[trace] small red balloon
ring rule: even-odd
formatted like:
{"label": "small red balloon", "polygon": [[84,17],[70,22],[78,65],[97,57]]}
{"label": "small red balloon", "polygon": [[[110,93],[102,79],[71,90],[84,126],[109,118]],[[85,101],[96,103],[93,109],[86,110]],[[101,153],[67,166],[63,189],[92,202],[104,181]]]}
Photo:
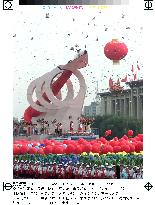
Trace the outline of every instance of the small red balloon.
{"label": "small red balloon", "polygon": [[133,130],[128,130],[128,136],[133,136]]}

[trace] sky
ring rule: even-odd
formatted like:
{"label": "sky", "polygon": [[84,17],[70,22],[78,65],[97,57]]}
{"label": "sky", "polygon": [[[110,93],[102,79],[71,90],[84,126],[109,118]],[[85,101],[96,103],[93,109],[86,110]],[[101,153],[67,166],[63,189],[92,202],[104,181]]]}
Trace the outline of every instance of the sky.
{"label": "sky", "polygon": [[[143,26],[141,21],[129,6],[109,6],[104,9],[95,9],[86,7],[82,10],[69,10],[65,9],[65,6],[47,7],[36,6],[32,9],[36,11],[31,13],[31,9],[24,8],[22,12],[17,10],[16,17],[17,20],[14,26],[14,30],[12,36],[14,43],[14,59],[15,63],[14,70],[14,80],[13,93],[14,97],[13,102],[14,117],[18,117],[20,119],[23,115],[24,111],[29,105],[27,101],[27,89],[31,81],[54,69],[56,66],[65,64],[70,60],[74,58],[77,52],[76,49],[88,50],[88,60],[89,66],[80,70],[84,76],[87,86],[87,90],[84,105],[88,105],[95,100],[97,91],[97,83],[98,85],[98,92],[107,91],[110,76],[117,82],[118,77],[123,78],[128,74],[128,80],[133,80],[133,74],[131,71],[132,64],[137,74],[137,79],[141,79],[143,76],[143,56],[141,52],[143,39]],[[107,58],[104,54],[104,47],[107,43],[116,38],[125,43],[128,48],[128,55],[122,60],[121,60],[119,65],[113,65],[112,61]],[[77,79],[73,76],[71,78],[75,90],[75,94],[77,94],[79,87]],[[66,86],[62,89],[64,99],[66,91]],[[137,60],[141,70],[137,72]],[[73,47],[74,51],[70,48]],[[124,83],[121,84],[125,87]]]}

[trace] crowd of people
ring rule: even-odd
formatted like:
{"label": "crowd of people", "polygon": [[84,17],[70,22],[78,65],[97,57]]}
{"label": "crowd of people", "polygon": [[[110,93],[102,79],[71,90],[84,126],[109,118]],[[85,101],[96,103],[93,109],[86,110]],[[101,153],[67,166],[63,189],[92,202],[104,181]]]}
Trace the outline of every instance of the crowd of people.
{"label": "crowd of people", "polygon": [[[22,135],[24,136],[39,135],[43,134],[47,135],[50,134],[54,134],[58,136],[60,136],[64,133],[62,133],[63,128],[63,124],[57,121],[56,119],[50,123],[49,122],[44,120],[45,119],[39,119],[37,122],[37,124],[27,123],[23,122],[19,123],[15,122],[13,124],[13,135],[14,137]],[[81,133],[88,132],[86,133],[91,133],[91,127],[90,120],[84,121],[83,118],[78,120],[79,123],[78,130],[76,130],[76,132]],[[73,133],[75,132],[74,126],[74,122],[71,120],[70,119],[70,123],[68,126],[68,132]],[[52,127],[54,132],[51,133],[51,129]]]}
{"label": "crowd of people", "polygon": [[123,165],[119,166],[111,165],[87,165],[83,163],[79,163],[73,164],[74,163],[70,162],[67,164],[58,164],[55,162],[47,163],[35,162],[30,162],[24,161],[20,162],[15,160],[14,165],[13,171],[14,173],[14,177],[23,178],[42,178],[47,179],[45,178],[54,179],[142,179],[143,177],[143,169],[142,167],[138,167],[124,166]]}

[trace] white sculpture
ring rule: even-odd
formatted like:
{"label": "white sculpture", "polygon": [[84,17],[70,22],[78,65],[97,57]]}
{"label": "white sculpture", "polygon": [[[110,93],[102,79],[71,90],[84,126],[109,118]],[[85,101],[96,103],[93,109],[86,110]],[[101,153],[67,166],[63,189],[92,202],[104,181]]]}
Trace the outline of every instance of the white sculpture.
{"label": "white sculpture", "polygon": [[[86,66],[88,62],[88,55],[86,51],[84,53],[74,60],[65,65],[58,66],[58,67],[33,81],[30,84],[27,91],[27,99],[31,107],[36,110],[42,113],[40,116],[36,117],[32,117],[32,120],[31,120],[33,124],[38,124],[39,127],[38,119],[44,118],[44,120],[49,122],[50,128],[53,132],[54,127],[53,127],[51,122],[55,120],[56,119],[58,123],[62,123],[62,131],[66,133],[68,129],[69,131],[70,122],[73,121],[74,123],[74,130],[78,130],[78,118],[81,117],[82,109],[86,92],[86,86],[84,78],[80,71],[78,69],[82,68]],[[54,79],[57,75],[61,75],[65,70],[73,71],[71,72],[78,78],[80,86],[80,89],[76,97],[74,99],[74,92],[72,83],[68,78],[66,82],[66,83],[68,90],[68,92],[66,97],[62,102],[61,94],[61,90],[56,97],[55,95],[54,97],[53,91],[52,93],[51,85]],[[37,101],[39,101],[39,104],[34,101],[32,96],[33,96],[34,91],[36,93]],[[46,95],[49,100],[47,101],[43,96],[43,94],[47,94]]]}

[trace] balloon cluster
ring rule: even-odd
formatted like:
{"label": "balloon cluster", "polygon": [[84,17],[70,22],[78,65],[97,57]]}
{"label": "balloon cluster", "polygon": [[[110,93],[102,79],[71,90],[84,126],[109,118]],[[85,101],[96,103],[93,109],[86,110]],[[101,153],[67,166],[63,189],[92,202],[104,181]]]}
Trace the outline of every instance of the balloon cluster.
{"label": "balloon cluster", "polygon": [[111,130],[108,130],[105,132],[105,136],[101,137],[101,138],[90,141],[88,141],[82,138],[80,138],[77,140],[65,140],[61,142],[51,139],[52,140],[46,139],[39,141],[28,141],[24,139],[16,140],[14,141],[13,148],[13,154],[15,155],[36,154],[44,155],[55,154],[77,154],[88,153],[92,152],[93,153],[97,153],[101,155],[103,154],[112,153],[126,152],[127,153],[138,152],[143,151],[143,134],[138,134],[137,136],[133,137],[133,131],[129,130],[128,132],[128,136],[126,135],[122,136],[121,140],[116,137],[109,141],[105,138],[110,135],[111,135]]}

